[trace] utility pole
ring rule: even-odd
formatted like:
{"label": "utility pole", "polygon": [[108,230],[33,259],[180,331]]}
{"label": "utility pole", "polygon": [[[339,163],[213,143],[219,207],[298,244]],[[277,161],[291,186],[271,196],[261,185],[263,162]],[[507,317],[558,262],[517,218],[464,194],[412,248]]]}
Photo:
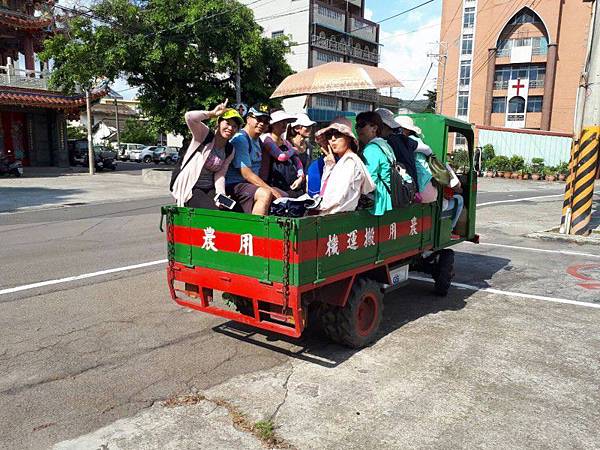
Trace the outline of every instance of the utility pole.
{"label": "utility pole", "polygon": [[120,147],[120,133],[119,118],[118,103],[117,98],[114,98],[115,112],[116,127],[117,147],[117,154],[119,153]]}
{"label": "utility pole", "polygon": [[590,232],[588,227],[591,220],[593,202],[594,180],[597,172],[600,159],[600,10],[598,0],[594,0],[592,6],[592,11],[589,30],[588,46],[584,70],[581,75],[576,104],[574,127],[574,142],[571,150],[570,173],[566,183],[560,231],[567,234],[586,234]]}
{"label": "utility pole", "polygon": [[436,97],[440,99],[438,102],[436,98],[436,112],[441,115],[443,110],[444,91],[446,68],[447,62],[448,46],[448,42],[439,42],[439,48],[438,53],[428,53],[428,55],[426,56],[436,59],[438,63],[442,66],[442,75],[440,91],[439,95]]}
{"label": "utility pole", "polygon": [[91,105],[90,92],[90,88],[88,88],[85,93],[86,97],[87,128],[88,152],[89,174],[94,176],[95,170],[95,160],[93,147],[92,132],[92,126],[91,122],[92,120]]}
{"label": "utility pole", "polygon": [[242,100],[241,99],[241,73],[240,60],[240,56],[238,52],[237,57],[236,79],[236,104],[240,104]]}

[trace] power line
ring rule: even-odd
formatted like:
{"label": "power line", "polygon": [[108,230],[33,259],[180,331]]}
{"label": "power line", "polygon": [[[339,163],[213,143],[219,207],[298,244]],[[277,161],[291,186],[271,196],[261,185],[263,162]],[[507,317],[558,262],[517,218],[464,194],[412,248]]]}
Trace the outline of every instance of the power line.
{"label": "power line", "polygon": [[410,106],[416,99],[421,92],[428,78],[430,73],[433,66],[433,62],[432,61],[427,72],[419,88],[419,89],[411,101],[406,105],[404,106],[406,107]]}

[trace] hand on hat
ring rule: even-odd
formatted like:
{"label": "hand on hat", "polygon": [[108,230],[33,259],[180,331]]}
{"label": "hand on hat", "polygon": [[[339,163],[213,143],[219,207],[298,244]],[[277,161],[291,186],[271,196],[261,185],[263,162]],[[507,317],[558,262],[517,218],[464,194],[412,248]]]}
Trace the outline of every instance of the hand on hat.
{"label": "hand on hat", "polygon": [[219,104],[213,109],[211,113],[213,117],[218,117],[222,115],[227,109],[228,99],[226,99],[223,103]]}

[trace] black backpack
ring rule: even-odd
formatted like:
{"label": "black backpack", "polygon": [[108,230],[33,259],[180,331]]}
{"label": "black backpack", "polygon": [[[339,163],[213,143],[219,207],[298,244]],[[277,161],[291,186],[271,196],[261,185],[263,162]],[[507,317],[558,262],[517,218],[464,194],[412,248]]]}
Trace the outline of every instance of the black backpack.
{"label": "black backpack", "polygon": [[[177,164],[173,169],[169,188],[172,192],[175,181],[181,172],[193,158],[194,154],[210,143],[214,140],[215,135],[213,131],[209,131],[209,132],[203,142],[194,150],[194,153],[183,165],[183,161],[184,157],[187,152],[187,148],[180,152]],[[230,155],[233,150],[233,145],[228,141],[225,147],[226,159]]]}
{"label": "black backpack", "polygon": [[416,192],[415,180],[409,181],[406,180],[403,175],[408,173],[404,165],[396,161],[390,160],[384,150],[377,144],[386,157],[391,167],[390,180],[391,187],[380,178],[391,198],[393,208],[402,208],[407,207],[413,203]]}

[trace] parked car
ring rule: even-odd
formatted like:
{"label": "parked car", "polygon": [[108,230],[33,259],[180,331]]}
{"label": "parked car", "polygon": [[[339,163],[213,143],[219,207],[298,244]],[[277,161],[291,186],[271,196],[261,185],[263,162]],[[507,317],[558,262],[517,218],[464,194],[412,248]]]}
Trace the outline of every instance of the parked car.
{"label": "parked car", "polygon": [[141,149],[135,149],[130,151],[129,156],[130,161],[149,163],[153,161],[154,150],[158,147],[156,146],[146,146]]}
{"label": "parked car", "polygon": [[142,144],[132,143],[121,143],[119,147],[118,159],[125,161],[130,159],[130,152],[133,150],[140,150],[146,146]]}
{"label": "parked car", "polygon": [[[68,140],[69,157],[71,165],[80,165],[86,167],[89,165],[88,160],[88,145],[86,140]],[[104,169],[116,170],[116,153],[108,147],[100,145],[94,145],[95,165],[96,170],[100,171]]]}
{"label": "parked car", "polygon": [[162,162],[166,164],[173,164],[177,162],[179,158],[179,148],[169,146],[165,147],[163,146],[159,146],[154,150],[153,159],[156,165]]}

